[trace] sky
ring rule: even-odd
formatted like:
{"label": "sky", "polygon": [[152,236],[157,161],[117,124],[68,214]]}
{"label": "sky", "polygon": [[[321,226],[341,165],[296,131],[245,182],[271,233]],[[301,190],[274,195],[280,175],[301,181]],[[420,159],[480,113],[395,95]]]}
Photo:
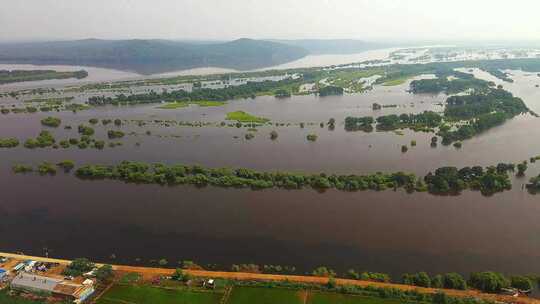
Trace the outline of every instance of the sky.
{"label": "sky", "polygon": [[240,38],[269,39],[340,38],[380,41],[473,41],[484,40],[529,41],[540,40],[540,20],[537,16],[540,9],[540,0],[515,0],[511,1],[493,0],[384,0],[380,1],[372,0],[0,0],[0,41],[40,40],[59,40],[92,38],[115,39],[154,38],[192,40],[230,40]]}

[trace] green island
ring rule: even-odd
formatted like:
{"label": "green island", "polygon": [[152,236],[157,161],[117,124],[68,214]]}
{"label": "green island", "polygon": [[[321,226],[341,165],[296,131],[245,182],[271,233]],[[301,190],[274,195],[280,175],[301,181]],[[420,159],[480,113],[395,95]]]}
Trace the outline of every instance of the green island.
{"label": "green island", "polygon": [[55,127],[59,127],[61,123],[61,119],[49,116],[41,120],[41,124],[45,126],[57,128]]}
{"label": "green island", "polygon": [[[376,118],[370,117],[346,117],[345,122],[345,129],[349,131],[356,131],[360,130],[369,132],[373,130],[372,124],[377,121],[376,129],[380,131],[390,131],[407,128],[416,131],[433,132],[438,129],[437,135],[442,136],[442,143],[447,145],[468,139],[487,130],[502,124],[506,121],[518,115],[531,112],[522,100],[501,88],[494,88],[492,84],[469,76],[452,80],[430,79],[416,80],[411,83],[413,93],[419,90],[423,93],[428,91],[434,93],[451,90],[455,93],[473,89],[471,94],[448,96],[443,114],[436,113],[432,111],[425,111],[419,114],[384,115]],[[456,86],[450,85],[454,83],[460,83]]]}
{"label": "green island", "polygon": [[13,148],[18,147],[20,143],[18,139],[16,138],[0,138],[0,148]]}
{"label": "green island", "polygon": [[4,84],[20,82],[33,81],[45,80],[56,79],[62,79],[75,78],[80,79],[84,78],[88,76],[88,72],[84,70],[75,71],[71,72],[62,72],[51,70],[0,70],[0,84]]}
{"label": "green island", "polygon": [[[330,189],[335,189],[343,191],[360,191],[369,190],[382,191],[388,189],[404,189],[408,192],[423,192],[427,191],[432,194],[441,195],[458,194],[465,190],[479,191],[484,195],[490,195],[512,189],[509,173],[518,170],[517,175],[523,175],[527,169],[526,162],[517,165],[501,163],[497,165],[484,168],[480,166],[466,167],[459,169],[455,167],[442,167],[430,172],[422,178],[417,178],[414,174],[401,172],[363,175],[309,174],[286,172],[261,172],[244,168],[207,168],[199,166],[152,164],[137,162],[124,161],[116,165],[86,165],[78,167],[75,172],[76,177],[89,180],[108,179],[134,183],[168,185],[194,185],[200,187],[210,185],[219,187],[250,188],[254,190],[273,188],[298,189],[309,187],[319,191]],[[16,163],[13,167],[13,173],[27,173],[35,170],[27,170],[29,166]],[[51,167],[50,163],[42,163],[43,168]],[[95,147],[102,150],[104,142],[100,142],[101,147]]]}
{"label": "green island", "polygon": [[235,121],[243,123],[256,123],[263,124],[269,122],[269,119],[261,117],[258,117],[246,112],[242,111],[237,111],[233,112],[230,112],[226,114],[226,120]]}

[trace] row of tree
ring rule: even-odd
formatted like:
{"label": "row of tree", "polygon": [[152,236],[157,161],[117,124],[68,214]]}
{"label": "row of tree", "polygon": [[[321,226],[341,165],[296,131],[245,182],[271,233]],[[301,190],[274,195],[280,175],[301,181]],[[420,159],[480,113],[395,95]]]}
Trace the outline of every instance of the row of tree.
{"label": "row of tree", "polygon": [[460,274],[454,273],[449,273],[442,275],[436,275],[431,277],[425,272],[421,272],[413,274],[403,274],[402,283],[409,285],[424,287],[441,288],[455,289],[464,290],[470,287],[480,290],[484,292],[495,293],[501,292],[503,289],[512,287],[522,291],[530,291],[533,287],[534,278],[526,276],[512,276],[508,278],[501,273],[489,271],[487,272],[479,272],[471,273],[468,282]]}
{"label": "row of tree", "polygon": [[293,85],[299,85],[302,80],[289,78],[284,80],[276,81],[250,82],[237,86],[233,86],[216,89],[203,88],[194,90],[190,92],[184,90],[164,91],[160,93],[153,91],[147,93],[127,95],[121,94],[114,96],[116,97],[93,96],[88,99],[88,103],[92,105],[119,104],[159,103],[164,101],[168,102],[179,101],[204,101],[208,100],[215,101],[224,101],[241,98],[252,98],[261,93],[278,91],[283,93],[285,87],[289,87]]}
{"label": "row of tree", "polygon": [[[171,185],[187,184],[199,186],[214,185],[212,186],[241,188],[248,187],[255,189],[273,188],[298,189],[309,187],[319,190],[323,190],[332,188],[345,191],[349,191],[397,189],[402,188],[409,192],[420,191],[428,191],[433,194],[457,194],[466,189],[481,191],[485,196],[511,189],[512,184],[507,173],[517,167],[512,164],[502,164],[485,168],[478,166],[461,168],[451,167],[442,167],[428,174],[422,179],[418,178],[413,174],[401,172],[391,173],[378,173],[366,175],[305,174],[285,172],[261,172],[244,168],[208,168],[199,166],[152,164],[137,162],[124,161],[117,165],[86,165],[78,168],[75,172],[77,177],[84,179],[106,179],[119,180],[132,183]],[[92,140],[85,143],[90,144]]]}

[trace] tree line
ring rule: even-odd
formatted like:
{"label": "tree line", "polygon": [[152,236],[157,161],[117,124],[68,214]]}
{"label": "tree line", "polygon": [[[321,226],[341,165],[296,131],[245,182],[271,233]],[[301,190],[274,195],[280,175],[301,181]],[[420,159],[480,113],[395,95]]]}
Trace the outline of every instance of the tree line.
{"label": "tree line", "polygon": [[307,174],[287,172],[261,172],[244,168],[208,168],[197,165],[190,166],[178,164],[174,165],[154,164],[139,162],[124,161],[116,165],[85,165],[76,169],[75,174],[80,179],[103,179],[118,180],[130,183],[173,185],[187,184],[201,187],[209,185],[223,187],[262,189],[272,188],[297,189],[308,187],[318,190],[334,189],[348,191],[403,189],[409,192],[427,192],[438,195],[457,194],[464,190],[478,190],[484,195],[489,195],[511,189],[512,185],[507,172],[514,171],[515,165],[502,163],[498,165],[485,168],[478,166],[461,168],[451,167],[442,167],[430,172],[422,178],[417,178],[414,174],[401,172],[360,175],[312,174]]}
{"label": "tree line", "polygon": [[204,88],[196,89],[190,92],[184,90],[164,91],[160,93],[153,91],[147,93],[127,95],[123,94],[119,94],[114,97],[96,96],[89,97],[88,102],[91,105],[97,105],[114,104],[112,105],[125,104],[154,103],[164,102],[187,101],[224,101],[241,98],[253,98],[259,94],[277,91],[281,91],[290,86],[301,85],[302,79],[295,79],[289,78],[284,80],[276,81],[250,82],[237,86],[232,86],[223,88],[215,89]]}

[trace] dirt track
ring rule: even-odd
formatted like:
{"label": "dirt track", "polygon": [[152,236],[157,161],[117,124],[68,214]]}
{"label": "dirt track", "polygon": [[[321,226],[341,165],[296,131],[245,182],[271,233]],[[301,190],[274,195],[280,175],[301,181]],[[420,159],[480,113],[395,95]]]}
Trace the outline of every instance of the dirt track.
{"label": "dirt track", "polygon": [[[434,293],[442,291],[451,296],[460,297],[474,297],[494,301],[500,301],[510,303],[540,304],[540,300],[526,297],[521,297],[517,298],[509,296],[482,293],[475,290],[468,290],[464,291],[458,290],[443,289],[425,288],[400,284],[375,282],[343,279],[336,279],[336,283],[340,285],[371,286],[390,288],[394,288],[402,290],[415,290],[424,293]],[[295,282],[325,284],[329,278],[308,276],[288,275],[278,275],[230,272],[191,270],[186,271],[194,276],[240,280],[290,281]],[[119,265],[113,265],[113,269],[117,271],[139,273],[146,279],[162,275],[171,275],[175,269],[142,267]],[[46,262],[54,262],[66,265],[70,263],[70,260],[57,259],[13,254],[0,252],[0,256],[3,256],[19,260],[24,260],[29,259]]]}

